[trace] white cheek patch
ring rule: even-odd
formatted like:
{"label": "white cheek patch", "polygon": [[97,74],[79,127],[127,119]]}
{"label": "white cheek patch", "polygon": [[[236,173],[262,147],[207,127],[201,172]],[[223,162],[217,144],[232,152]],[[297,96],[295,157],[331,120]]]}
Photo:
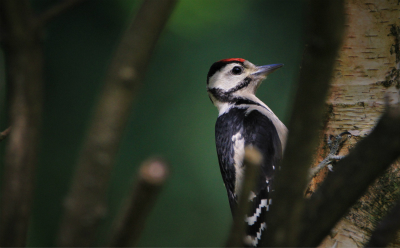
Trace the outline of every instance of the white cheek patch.
{"label": "white cheek patch", "polygon": [[217,88],[222,90],[227,91],[235,87],[236,86],[245,79],[248,75],[248,73],[243,73],[239,75],[234,75],[230,73],[233,67],[238,66],[242,66],[239,64],[234,63],[226,65],[226,67],[221,70],[217,72],[211,77],[210,76],[209,81],[208,88]]}
{"label": "white cheek patch", "polygon": [[230,89],[235,87],[240,80],[237,81],[227,75],[226,75],[222,73],[217,73],[210,78],[209,83],[209,87],[212,88],[217,88],[227,91]]}

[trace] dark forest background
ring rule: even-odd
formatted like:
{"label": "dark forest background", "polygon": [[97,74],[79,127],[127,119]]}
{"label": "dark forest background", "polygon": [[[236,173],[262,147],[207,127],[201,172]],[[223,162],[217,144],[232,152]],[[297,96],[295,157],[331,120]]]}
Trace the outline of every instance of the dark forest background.
{"label": "dark forest background", "polygon": [[[109,210],[98,234],[98,244],[102,243],[109,232],[111,223],[133,183],[140,163],[151,155],[163,155],[171,164],[171,175],[150,216],[142,237],[139,246],[220,246],[226,238],[232,219],[225,190],[219,170],[214,140],[214,127],[217,111],[208,98],[206,91],[206,75],[212,63],[223,58],[238,57],[244,58],[258,65],[284,62],[284,67],[271,75],[260,88],[257,95],[286,123],[288,118],[289,108],[294,91],[292,84],[296,80],[302,54],[303,12],[303,0],[182,0],[178,4],[155,49],[143,87],[135,104],[113,172],[108,195]],[[48,25],[44,34],[45,52],[45,87],[44,118],[40,151],[40,159],[37,168],[35,198],[28,242],[28,246],[53,246],[58,227],[64,198],[67,193],[85,130],[112,54],[130,17],[140,5],[141,1],[125,0],[91,0],[57,18]],[[0,131],[7,127],[6,101],[6,90],[3,55],[0,49]],[[38,12],[51,6],[56,0],[32,0]],[[4,156],[5,141],[0,146],[0,156]]]}

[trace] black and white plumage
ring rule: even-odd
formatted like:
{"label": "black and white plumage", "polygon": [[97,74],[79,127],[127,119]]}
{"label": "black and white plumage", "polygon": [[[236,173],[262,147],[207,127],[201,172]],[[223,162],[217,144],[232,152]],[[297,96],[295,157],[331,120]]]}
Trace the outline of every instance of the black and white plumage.
{"label": "black and white plumage", "polygon": [[258,183],[256,192],[252,192],[251,198],[252,204],[252,213],[246,219],[248,229],[245,241],[246,245],[258,246],[262,231],[266,229],[265,216],[272,202],[271,196],[274,173],[281,160],[287,134],[287,128],[265,104],[255,96],[256,91],[266,76],[284,65],[276,64],[264,66],[256,66],[248,61],[243,59],[234,58],[221,60],[212,65],[207,76],[207,91],[212,102],[218,108],[219,114],[215,128],[216,148],[222,177],[227,191],[230,207],[233,215],[237,204],[239,191],[244,173],[243,159],[245,146],[251,145],[258,149],[262,155],[261,174]]}

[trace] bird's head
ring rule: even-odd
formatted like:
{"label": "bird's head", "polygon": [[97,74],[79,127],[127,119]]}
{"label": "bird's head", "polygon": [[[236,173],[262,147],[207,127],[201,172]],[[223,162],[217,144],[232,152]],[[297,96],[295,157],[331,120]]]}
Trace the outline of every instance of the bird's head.
{"label": "bird's head", "polygon": [[216,62],[211,66],[207,76],[207,88],[211,101],[216,105],[222,102],[231,102],[239,98],[248,98],[254,95],[263,80],[271,73],[283,66],[283,64],[274,64],[261,66],[257,66],[246,60],[239,58],[232,58],[228,59],[224,59]]}

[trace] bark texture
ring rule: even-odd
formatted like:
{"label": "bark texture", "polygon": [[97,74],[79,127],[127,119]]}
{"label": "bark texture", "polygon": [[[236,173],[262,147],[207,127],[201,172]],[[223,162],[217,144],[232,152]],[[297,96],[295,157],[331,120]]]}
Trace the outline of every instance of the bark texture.
{"label": "bark texture", "polygon": [[263,233],[261,246],[272,247],[297,247],[301,229],[301,214],[304,209],[304,189],[308,183],[307,174],[319,141],[318,132],[325,113],[324,103],[328,95],[330,82],[332,77],[334,62],[342,43],[344,30],[344,11],[343,0],[310,0],[307,11],[308,15],[305,33],[307,47],[304,51],[302,65],[298,81],[296,95],[293,102],[293,107],[288,127],[289,133],[281,166],[282,168],[278,173],[275,184],[275,190],[272,197],[274,202],[271,206],[267,219],[267,231]]}
{"label": "bark texture", "polygon": [[15,246],[20,247],[25,246],[26,242],[34,190],[34,181],[40,133],[42,109],[43,57],[41,41],[42,28],[35,18],[28,0],[0,0],[0,16],[1,44],[5,55],[7,83],[9,87],[7,92],[9,100],[8,121],[12,127],[12,131],[7,139],[3,178],[1,179],[2,191],[0,218],[0,246],[5,247]]}
{"label": "bark texture", "polygon": [[[344,43],[337,59],[333,77],[331,93],[327,102],[328,108],[328,113],[322,140],[315,163],[316,166],[328,152],[326,141],[330,135],[337,135],[348,130],[352,135],[345,143],[339,154],[346,155],[353,146],[370,132],[383,112],[386,100],[390,105],[399,103],[400,73],[399,67],[400,57],[399,46],[400,32],[400,6],[398,0],[346,0],[346,33]],[[336,244],[336,247],[362,247],[379,221],[386,215],[400,195],[399,185],[400,171],[400,166],[398,161],[388,171],[385,175],[381,177],[371,186],[366,195],[362,197],[349,213],[333,230],[331,236],[327,237],[321,247],[331,247]],[[325,169],[313,180],[308,190],[314,192],[327,173]],[[400,245],[400,241],[398,237],[394,245]]]}

